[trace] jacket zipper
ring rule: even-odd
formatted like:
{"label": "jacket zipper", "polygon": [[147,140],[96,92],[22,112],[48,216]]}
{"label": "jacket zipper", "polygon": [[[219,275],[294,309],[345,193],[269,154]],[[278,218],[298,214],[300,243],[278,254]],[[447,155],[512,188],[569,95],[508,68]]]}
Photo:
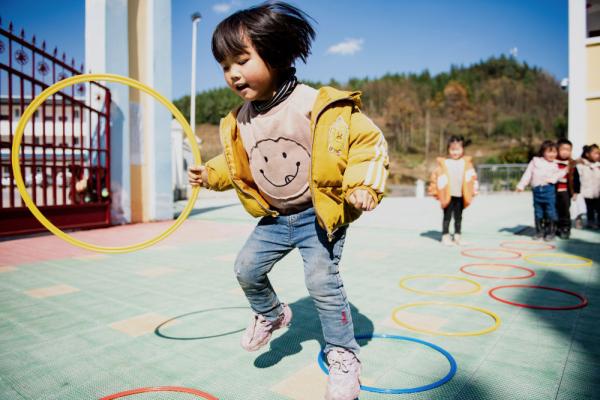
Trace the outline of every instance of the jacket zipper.
{"label": "jacket zipper", "polygon": [[274,211],[264,207],[260,202],[257,197],[256,197],[252,194],[248,192],[243,190],[239,185],[232,180],[233,185],[239,190],[243,193],[253,198],[262,209],[270,215],[275,217],[279,215],[278,211]]}
{"label": "jacket zipper", "polygon": [[[247,195],[253,198],[262,209],[270,215],[275,217],[279,215],[280,214],[276,211],[271,210],[264,207],[258,199],[257,197],[256,197],[252,194],[242,189],[234,180],[235,179],[231,179],[232,183],[238,190]],[[225,158],[229,165],[230,162],[228,155],[227,157],[227,152],[224,152]]]}
{"label": "jacket zipper", "polygon": [[314,120],[314,124],[311,124],[312,141],[311,158],[311,176],[309,182],[309,187],[311,191],[311,199],[315,213],[317,219],[327,232],[328,241],[332,242],[334,238],[334,234],[340,229],[337,228],[330,232],[329,229],[318,214],[314,199],[313,178],[313,170],[314,164],[313,159],[315,151],[314,152],[315,138],[315,133],[317,122],[323,112],[331,105],[337,102],[345,100],[352,100],[350,96],[334,100],[333,100],[324,105],[321,109],[317,115]]}

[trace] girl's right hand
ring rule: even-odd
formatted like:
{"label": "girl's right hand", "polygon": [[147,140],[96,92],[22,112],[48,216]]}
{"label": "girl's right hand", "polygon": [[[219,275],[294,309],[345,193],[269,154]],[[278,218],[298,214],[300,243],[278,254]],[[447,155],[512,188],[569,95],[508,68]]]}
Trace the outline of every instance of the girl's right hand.
{"label": "girl's right hand", "polygon": [[201,186],[206,187],[208,180],[208,172],[204,166],[193,166],[189,168],[188,175],[188,181],[192,187]]}

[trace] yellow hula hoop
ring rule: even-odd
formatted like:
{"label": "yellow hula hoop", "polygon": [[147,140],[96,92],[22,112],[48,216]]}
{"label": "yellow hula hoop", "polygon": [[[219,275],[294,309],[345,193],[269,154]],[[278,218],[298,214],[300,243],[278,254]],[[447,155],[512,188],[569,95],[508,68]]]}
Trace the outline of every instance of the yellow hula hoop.
{"label": "yellow hula hoop", "polygon": [[[417,332],[443,336],[479,336],[496,330],[501,324],[501,320],[499,316],[492,311],[478,307],[464,304],[440,302],[430,301],[432,302],[419,302],[407,304],[398,307],[393,310],[392,317],[393,321],[404,328]],[[494,324],[487,328],[478,331],[458,332],[447,332],[423,329],[411,325],[399,319],[396,314],[400,311],[408,308],[422,306],[427,306],[430,305],[436,305],[458,307],[477,311],[487,315],[494,319]]]}
{"label": "yellow hula hoop", "polygon": [[28,106],[23,113],[15,132],[12,148],[11,161],[17,188],[27,207],[38,221],[52,233],[67,242],[84,249],[102,253],[126,253],[146,248],[164,239],[177,229],[189,215],[197,199],[200,187],[194,187],[190,198],[185,208],[178,218],[166,231],[155,237],[141,243],[119,247],[108,247],[91,244],[77,239],[67,234],[57,227],[43,215],[32,200],[27,191],[21,173],[19,154],[19,150],[26,125],[35,111],[48,97],[69,86],[83,82],[98,81],[106,81],[124,84],[142,91],[152,96],[168,109],[181,125],[190,143],[192,153],[195,163],[199,165],[201,161],[200,152],[194,135],[191,128],[179,110],[166,98],[151,88],[136,80],[118,75],[112,74],[83,74],[67,78],[52,85],[39,94]]}
{"label": "yellow hula hoop", "polygon": [[[464,295],[475,293],[481,290],[481,285],[477,282],[467,278],[450,275],[436,274],[422,274],[420,275],[416,275],[408,276],[400,280],[399,286],[405,289],[419,294],[430,295],[455,296]],[[454,292],[426,291],[412,288],[406,285],[407,280],[420,279],[422,278],[444,278],[468,282],[469,284],[473,285],[473,288],[464,291]]]}
{"label": "yellow hula hoop", "polygon": [[[591,259],[579,256],[560,253],[552,253],[548,254],[544,253],[538,253],[534,254],[529,254],[524,256],[524,260],[536,265],[545,266],[573,267],[587,267],[593,265],[593,260]],[[582,263],[560,263],[546,262],[532,259],[536,257],[542,257],[565,258],[585,261]]]}

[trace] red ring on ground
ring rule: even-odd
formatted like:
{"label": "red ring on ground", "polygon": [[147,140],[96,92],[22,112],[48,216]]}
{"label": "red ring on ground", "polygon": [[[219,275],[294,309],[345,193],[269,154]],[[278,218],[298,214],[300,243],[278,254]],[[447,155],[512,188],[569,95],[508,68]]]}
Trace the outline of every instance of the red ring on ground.
{"label": "red ring on ground", "polygon": [[159,387],[147,387],[135,389],[130,390],[121,392],[104,397],[98,400],[111,400],[129,396],[136,394],[146,393],[151,392],[179,392],[183,393],[192,394],[204,399],[209,400],[219,400],[219,399],[209,394],[195,389],[173,386],[163,386]]}
{"label": "red ring on ground", "polygon": [[[511,279],[515,280],[520,279],[526,279],[535,276],[535,271],[528,268],[510,264],[485,263],[475,263],[463,265],[460,269],[460,271],[466,274],[482,278],[493,279]],[[508,276],[498,276],[482,275],[473,273],[466,270],[467,267],[471,267],[473,266],[500,266],[513,268],[523,270],[528,272],[528,275],[522,276],[514,276],[516,277]]]}
{"label": "red ring on ground", "polygon": [[[505,241],[500,244],[500,247],[511,250],[522,251],[539,251],[552,250],[557,249],[555,245],[547,243],[542,243],[531,241]],[[520,247],[511,247],[512,244],[519,244],[523,244],[532,245],[536,245],[537,247],[524,248]]]}
{"label": "red ring on ground", "polygon": [[[491,297],[498,301],[518,307],[545,310],[572,310],[582,308],[588,305],[588,299],[584,296],[578,293],[559,288],[535,285],[506,285],[504,286],[500,286],[490,289],[488,293]],[[571,295],[580,299],[580,303],[572,306],[555,307],[547,306],[539,306],[513,302],[496,296],[493,292],[499,289],[503,289],[504,288],[531,288],[542,289],[559,292]]]}
{"label": "red ring on ground", "polygon": [[[500,260],[509,259],[517,259],[522,257],[522,253],[512,250],[503,249],[483,248],[476,248],[472,249],[468,249],[461,252],[461,255],[468,257],[482,259]],[[474,251],[488,251],[508,253],[513,254],[513,256],[507,257],[491,257],[479,256],[468,254]]]}

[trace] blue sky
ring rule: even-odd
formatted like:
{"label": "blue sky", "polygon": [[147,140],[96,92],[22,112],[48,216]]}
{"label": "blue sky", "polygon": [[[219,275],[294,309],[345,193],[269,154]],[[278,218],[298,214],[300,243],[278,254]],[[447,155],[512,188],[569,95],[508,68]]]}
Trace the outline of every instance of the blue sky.
{"label": "blue sky", "polygon": [[[303,0],[291,2],[311,15],[316,21],[317,38],[307,65],[298,65],[298,74],[301,79],[329,81],[330,77],[342,82],[351,77],[377,77],[389,72],[418,72],[428,68],[433,73],[445,71],[453,64],[468,64],[496,55],[514,53],[518,59],[543,68],[559,79],[568,76],[568,5],[566,0],[434,0],[420,1],[398,0],[394,1],[376,0]],[[210,51],[210,37],[218,22],[237,9],[254,5],[258,1],[238,0],[172,0],[172,37],[173,99],[189,93],[191,58],[191,14],[196,11],[202,13],[203,18],[199,25],[197,83],[199,90],[224,86],[221,72]],[[11,19],[18,29],[25,28],[28,38],[32,33],[46,40],[51,49],[56,46],[81,63],[84,57],[84,0],[0,0],[0,13],[4,28]]]}

